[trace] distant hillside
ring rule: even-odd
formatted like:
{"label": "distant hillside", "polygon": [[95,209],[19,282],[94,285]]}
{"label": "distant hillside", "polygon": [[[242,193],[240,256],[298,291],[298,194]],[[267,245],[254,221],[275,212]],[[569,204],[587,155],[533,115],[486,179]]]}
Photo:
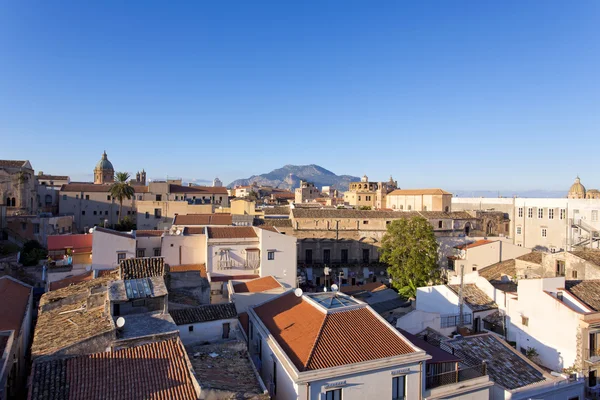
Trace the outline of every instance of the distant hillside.
{"label": "distant hillside", "polygon": [[233,187],[237,185],[249,185],[255,182],[260,186],[270,186],[278,188],[291,190],[300,186],[300,180],[305,180],[314,183],[319,189],[323,186],[333,186],[337,189],[343,191],[347,190],[350,182],[360,180],[360,178],[347,175],[337,175],[330,171],[317,165],[312,164],[302,166],[288,165],[265,174],[255,175],[245,179],[238,179],[230,183],[227,187]]}

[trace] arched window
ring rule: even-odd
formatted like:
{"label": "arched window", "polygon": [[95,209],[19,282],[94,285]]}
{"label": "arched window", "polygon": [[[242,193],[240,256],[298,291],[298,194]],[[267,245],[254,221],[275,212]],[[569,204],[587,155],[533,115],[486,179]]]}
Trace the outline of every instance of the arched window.
{"label": "arched window", "polygon": [[445,212],[449,212],[449,208],[447,205],[445,208]]}
{"label": "arched window", "polygon": [[427,211],[427,206],[424,206],[424,211]]}
{"label": "arched window", "polygon": [[17,198],[13,197],[11,203],[12,207],[15,207],[16,205],[16,199]]}
{"label": "arched window", "polygon": [[411,209],[411,204],[410,206],[409,204],[407,209],[410,211]]}
{"label": "arched window", "polygon": [[51,205],[52,203],[52,196],[48,194],[46,195],[45,196],[45,204],[47,205]]}
{"label": "arched window", "polygon": [[402,205],[400,205],[400,210],[403,210],[404,208],[404,206]]}
{"label": "arched window", "polygon": [[6,206],[9,207],[10,207],[11,203],[11,201],[10,197],[7,197],[6,200]]}

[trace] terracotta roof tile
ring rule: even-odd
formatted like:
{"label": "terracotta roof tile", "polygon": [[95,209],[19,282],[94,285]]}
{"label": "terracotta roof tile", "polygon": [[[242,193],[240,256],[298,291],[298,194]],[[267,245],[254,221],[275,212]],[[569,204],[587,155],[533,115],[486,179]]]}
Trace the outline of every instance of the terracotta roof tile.
{"label": "terracotta roof tile", "polygon": [[452,193],[443,190],[438,188],[434,188],[430,189],[398,189],[391,192],[387,194],[387,196],[402,195],[451,195]]}
{"label": "terracotta roof tile", "polygon": [[243,329],[247,336],[249,333],[249,317],[247,312],[243,312],[238,315],[238,317],[239,321]]}
{"label": "terracotta roof tile", "polygon": [[253,293],[258,292],[262,292],[273,289],[282,288],[282,286],[274,277],[270,276],[266,276],[257,279],[235,284],[233,287],[236,293],[245,293],[249,292]]}
{"label": "terracotta roof tile", "polygon": [[176,215],[173,223],[175,225],[232,225],[233,223],[231,214],[218,213],[220,214],[196,214]]}
{"label": "terracotta roof tile", "polygon": [[272,232],[276,233],[280,233],[274,226],[266,225],[261,225],[256,227],[259,229],[263,229]]}
{"label": "terracotta roof tile", "polygon": [[291,212],[292,218],[342,218],[385,219],[394,219],[409,218],[420,215],[419,213],[411,211],[402,212],[398,211],[386,211],[364,210],[342,209],[322,209],[300,208],[294,208]]}
{"label": "terracotta roof tile", "polygon": [[[475,312],[498,308],[497,304],[484,292],[480,289],[474,284],[464,284],[464,300],[471,310]],[[447,285],[450,289],[458,295],[459,291],[460,285]]]}
{"label": "terracotta roof tile", "polygon": [[521,260],[523,261],[537,264],[541,264],[543,259],[543,253],[541,252],[534,251],[516,258],[518,259],[516,260]]}
{"label": "terracotta roof tile", "polygon": [[28,400],[66,400],[70,399],[87,400],[113,399],[132,400],[152,399],[195,400],[199,395],[185,350],[179,339],[171,339],[137,346],[120,350],[49,361],[35,362],[31,374],[33,380]]}
{"label": "terracotta roof tile", "polygon": [[169,272],[172,273],[198,271],[202,277],[206,278],[207,276],[207,272],[205,264],[188,264],[186,265],[181,265],[169,266]]}
{"label": "terracotta roof tile", "polygon": [[211,282],[226,282],[230,280],[238,280],[255,279],[261,277],[258,275],[220,275],[212,274],[211,277]]}
{"label": "terracotta roof tile", "polygon": [[164,258],[160,257],[152,257],[148,258],[133,258],[122,260],[119,267],[120,275],[121,279],[136,279],[150,277],[155,277],[164,276],[165,272],[164,263]]}
{"label": "terracotta roof tile", "polygon": [[257,238],[257,235],[255,231],[252,227],[246,227],[243,226],[239,227],[208,227],[207,230],[209,238],[216,239],[226,239],[249,238]]}
{"label": "terracotta roof tile", "polygon": [[62,192],[108,192],[110,189],[110,185],[106,184],[81,183],[80,183],[71,183],[67,184],[63,184],[60,190]]}
{"label": "terracotta roof tile", "polygon": [[215,304],[203,305],[198,307],[173,310],[170,311],[171,316],[177,325],[182,325],[206,322],[223,319],[237,318],[237,314],[235,306],[233,303],[224,303],[222,304]]}
{"label": "terracotta roof tile", "polygon": [[479,275],[487,280],[497,289],[506,292],[517,292],[517,283],[512,281],[502,281],[502,275],[507,275],[511,280],[516,274],[516,263],[514,259],[503,261],[481,269],[478,271]]}
{"label": "terracotta roof tile", "polygon": [[52,235],[48,236],[47,241],[47,246],[49,251],[58,250],[63,250],[67,248],[71,248],[78,252],[82,252],[82,249],[91,249],[92,247],[93,235],[87,234],[72,234],[70,235]]}
{"label": "terracotta roof tile", "polygon": [[185,227],[184,230],[184,235],[205,234],[205,228],[203,227]]}
{"label": "terracotta roof tile", "polygon": [[290,210],[289,206],[285,206],[281,207],[267,207],[263,208],[264,215],[288,215],[290,214]]}
{"label": "terracotta roof tile", "polygon": [[135,236],[138,237],[161,237],[164,233],[166,231],[160,230],[139,230],[135,231]]}
{"label": "terracotta roof tile", "polygon": [[369,282],[362,285],[344,286],[340,287],[340,291],[347,294],[351,295],[355,293],[362,292],[366,291],[371,292],[387,289],[387,286],[379,282]]}
{"label": "terracotta roof tile", "polygon": [[598,266],[600,266],[600,250],[595,250],[585,249],[587,250],[571,251],[569,253],[594,264]]}
{"label": "terracotta roof tile", "polygon": [[28,285],[8,276],[2,276],[0,280],[0,331],[7,330],[14,330],[18,336],[22,323],[26,313],[32,288]]}
{"label": "terracotta roof tile", "polygon": [[186,193],[207,194],[211,194],[228,195],[227,189],[224,187],[195,186],[186,186],[174,184],[169,184],[169,193]]}
{"label": "terracotta roof tile", "polygon": [[338,310],[332,313],[326,314],[309,301],[291,292],[254,308],[255,312],[297,368],[301,371],[314,370],[362,362],[416,352],[408,342],[404,340],[391,328],[385,324],[367,307],[347,310]]}
{"label": "terracotta roof tile", "polygon": [[494,243],[494,241],[486,240],[479,240],[474,242],[466,244],[455,246],[454,248],[461,250],[474,248],[492,243]]}
{"label": "terracotta roof tile", "polygon": [[600,311],[600,280],[588,280],[584,281],[576,280],[569,280],[565,282],[565,289],[593,310],[596,311]]}
{"label": "terracotta roof tile", "polygon": [[47,174],[41,175],[39,174],[35,177],[39,180],[68,180],[69,178],[69,176],[50,175],[45,175]]}
{"label": "terracotta roof tile", "polygon": [[94,279],[94,271],[90,271],[83,274],[78,275],[70,277],[60,280],[49,283],[49,290],[51,291],[59,289],[75,284],[87,281]]}
{"label": "terracotta roof tile", "polygon": [[25,165],[27,161],[21,160],[0,160],[0,167],[4,167],[17,168],[23,167]]}
{"label": "terracotta roof tile", "polygon": [[265,219],[260,221],[261,225],[258,226],[261,227],[270,226],[273,227],[292,227],[292,221],[289,219]]}

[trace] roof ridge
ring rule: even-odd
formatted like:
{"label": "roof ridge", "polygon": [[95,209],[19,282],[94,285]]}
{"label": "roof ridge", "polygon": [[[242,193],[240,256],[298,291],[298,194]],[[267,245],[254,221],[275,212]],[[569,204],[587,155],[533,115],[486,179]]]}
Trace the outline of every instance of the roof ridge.
{"label": "roof ridge", "polygon": [[304,366],[305,369],[307,369],[311,362],[314,355],[317,344],[318,343],[325,326],[331,314],[327,313],[326,313],[321,326],[315,338],[315,341],[312,346],[310,353]]}

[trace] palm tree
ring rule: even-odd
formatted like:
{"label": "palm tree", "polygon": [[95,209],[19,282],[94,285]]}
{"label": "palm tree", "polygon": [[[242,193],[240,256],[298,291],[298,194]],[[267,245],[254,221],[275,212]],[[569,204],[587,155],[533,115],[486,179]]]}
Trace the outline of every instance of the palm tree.
{"label": "palm tree", "polygon": [[131,199],[135,195],[135,191],[134,187],[130,185],[128,181],[130,177],[129,173],[125,172],[117,172],[115,175],[115,182],[110,188],[110,192],[113,198],[116,198],[119,202],[120,207],[119,208],[118,223],[122,222],[121,221],[122,215],[122,206],[124,198]]}

